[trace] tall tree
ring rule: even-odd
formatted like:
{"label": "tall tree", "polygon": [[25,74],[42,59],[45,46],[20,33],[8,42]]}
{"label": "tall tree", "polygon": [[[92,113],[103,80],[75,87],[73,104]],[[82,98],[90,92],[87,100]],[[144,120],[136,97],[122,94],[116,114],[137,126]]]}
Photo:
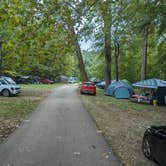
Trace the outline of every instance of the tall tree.
{"label": "tall tree", "polygon": [[147,73],[147,55],[148,41],[148,26],[146,26],[143,28],[142,35],[142,56],[141,71],[141,80],[142,80],[146,79]]}
{"label": "tall tree", "polygon": [[109,0],[105,1],[104,4],[103,17],[104,23],[104,27],[105,43],[105,66],[106,64],[105,69],[105,76],[106,86],[107,88],[111,81],[111,14],[110,7],[111,5]]}
{"label": "tall tree", "polygon": [[104,46],[105,62],[105,74],[106,88],[107,88],[111,81],[111,1],[109,0],[105,0],[102,4],[101,9],[104,25],[103,29],[104,37]]}
{"label": "tall tree", "polygon": [[114,47],[115,61],[115,78],[117,82],[119,79],[119,62],[118,64],[120,50],[120,45],[118,41],[114,41]]}
{"label": "tall tree", "polygon": [[82,11],[84,7],[82,4],[82,2],[68,1],[66,1],[63,3],[58,4],[60,5],[61,21],[63,22],[64,28],[67,31],[69,39],[68,39],[73,45],[75,49],[76,55],[78,60],[78,64],[80,72],[80,76],[82,81],[88,81],[88,76],[85,67],[83,59],[82,52],[80,47],[79,40],[81,38],[81,34],[79,29],[81,29],[80,26],[83,26],[82,21],[82,16],[83,18]]}
{"label": "tall tree", "polygon": [[3,40],[1,35],[0,38],[0,76],[2,73],[2,58],[3,60],[2,55],[2,48]]}

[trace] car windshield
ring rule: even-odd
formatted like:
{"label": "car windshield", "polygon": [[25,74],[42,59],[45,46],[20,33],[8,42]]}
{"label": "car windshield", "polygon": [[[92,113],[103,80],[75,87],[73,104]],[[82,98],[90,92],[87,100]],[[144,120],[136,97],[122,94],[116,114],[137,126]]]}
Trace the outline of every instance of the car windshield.
{"label": "car windshield", "polygon": [[15,81],[14,82],[11,78],[7,77],[4,79],[6,80],[8,84],[12,84],[15,85],[16,84]]}

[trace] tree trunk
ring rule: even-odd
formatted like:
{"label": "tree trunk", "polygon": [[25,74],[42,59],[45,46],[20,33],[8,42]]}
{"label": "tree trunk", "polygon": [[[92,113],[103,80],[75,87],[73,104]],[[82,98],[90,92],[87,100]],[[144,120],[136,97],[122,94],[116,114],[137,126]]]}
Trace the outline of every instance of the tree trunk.
{"label": "tree trunk", "polygon": [[119,43],[117,42],[116,41],[114,46],[115,48],[115,69],[116,77],[116,81],[120,80],[119,79],[119,68],[118,64],[119,52]]}
{"label": "tree trunk", "polygon": [[2,75],[2,47],[0,42],[0,75]]}
{"label": "tree trunk", "polygon": [[76,55],[78,59],[78,61],[80,72],[81,80],[84,81],[88,81],[88,79],[87,72],[86,72],[84,63],[81,50],[78,40],[76,34],[74,30],[74,27],[72,26],[70,26],[71,33],[72,35],[73,40],[74,38],[74,43],[76,50]]}
{"label": "tree trunk", "polygon": [[104,3],[103,12],[104,29],[104,41],[105,46],[104,50],[105,56],[105,73],[106,89],[108,86],[111,82],[111,20],[110,5],[109,1],[105,1]]}
{"label": "tree trunk", "polygon": [[146,79],[147,71],[147,53],[148,39],[148,27],[146,27],[148,26],[144,27],[142,37],[142,58],[141,73],[141,80],[142,80]]}
{"label": "tree trunk", "polygon": [[76,38],[75,45],[76,49],[76,53],[78,60],[80,72],[82,82],[83,81],[88,81],[88,77],[85,69],[85,65],[84,64],[82,55],[80,46],[77,39]]}

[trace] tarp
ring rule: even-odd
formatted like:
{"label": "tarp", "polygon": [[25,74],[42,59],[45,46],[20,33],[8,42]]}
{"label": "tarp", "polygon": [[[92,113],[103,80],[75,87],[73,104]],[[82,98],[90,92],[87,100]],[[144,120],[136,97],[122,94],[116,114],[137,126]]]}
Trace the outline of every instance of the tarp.
{"label": "tarp", "polygon": [[154,78],[153,79],[149,79],[137,82],[132,84],[134,87],[147,88],[157,89],[159,87],[165,87],[166,89],[166,81]]}
{"label": "tarp", "polygon": [[120,81],[116,81],[118,82],[114,82],[110,84],[106,90],[106,95],[111,96],[118,98],[125,99],[130,98],[132,96],[134,92],[132,86],[128,85],[126,82]]}

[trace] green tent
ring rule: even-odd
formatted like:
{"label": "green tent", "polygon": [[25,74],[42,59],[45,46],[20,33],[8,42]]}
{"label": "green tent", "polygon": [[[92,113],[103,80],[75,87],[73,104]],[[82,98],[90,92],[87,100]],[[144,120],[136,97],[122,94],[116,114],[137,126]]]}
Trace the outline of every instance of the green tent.
{"label": "green tent", "polygon": [[132,83],[126,79],[120,80],[123,82],[126,84],[128,85],[126,86],[131,86],[129,87],[133,88],[132,85]]}

